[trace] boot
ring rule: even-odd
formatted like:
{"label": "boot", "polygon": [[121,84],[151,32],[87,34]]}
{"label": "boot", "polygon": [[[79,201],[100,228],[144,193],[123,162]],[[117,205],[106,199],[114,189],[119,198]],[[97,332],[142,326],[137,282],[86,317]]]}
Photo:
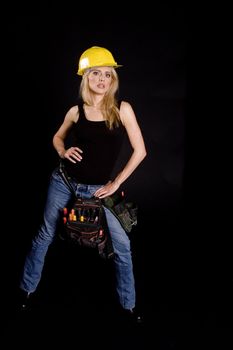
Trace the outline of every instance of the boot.
{"label": "boot", "polygon": [[27,310],[28,309],[30,305],[29,306],[30,302],[32,293],[24,291],[25,290],[20,289],[19,294],[19,309],[23,311],[23,310]]}

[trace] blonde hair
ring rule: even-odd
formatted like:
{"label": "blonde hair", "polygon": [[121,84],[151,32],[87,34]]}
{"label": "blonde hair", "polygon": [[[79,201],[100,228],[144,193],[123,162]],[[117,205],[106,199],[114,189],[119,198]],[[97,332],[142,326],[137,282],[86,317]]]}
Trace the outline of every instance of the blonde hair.
{"label": "blonde hair", "polygon": [[[101,110],[105,121],[107,126],[110,130],[114,128],[119,126],[121,122],[119,110],[116,97],[119,87],[119,81],[118,76],[114,68],[111,68],[112,80],[111,85],[109,91],[105,95],[102,102],[101,106]],[[83,101],[85,103],[90,106],[93,105],[92,94],[89,88],[88,80],[88,76],[89,70],[83,75],[79,90],[79,94]]]}

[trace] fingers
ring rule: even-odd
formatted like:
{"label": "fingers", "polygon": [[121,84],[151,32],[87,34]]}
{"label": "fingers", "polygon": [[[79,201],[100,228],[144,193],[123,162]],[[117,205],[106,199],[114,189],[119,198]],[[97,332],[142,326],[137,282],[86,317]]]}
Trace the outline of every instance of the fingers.
{"label": "fingers", "polygon": [[111,182],[109,181],[107,184],[97,190],[94,194],[94,196],[99,197],[104,194],[105,194],[107,190],[107,185],[108,187]]}
{"label": "fingers", "polygon": [[109,181],[107,184],[97,190],[94,194],[94,196],[99,198],[101,199],[113,194],[119,187],[116,183]]}
{"label": "fingers", "polygon": [[80,153],[84,153],[83,152],[80,148],[76,147],[71,147],[65,152],[64,157],[65,158],[69,160],[73,163],[80,162],[82,159],[82,157]]}

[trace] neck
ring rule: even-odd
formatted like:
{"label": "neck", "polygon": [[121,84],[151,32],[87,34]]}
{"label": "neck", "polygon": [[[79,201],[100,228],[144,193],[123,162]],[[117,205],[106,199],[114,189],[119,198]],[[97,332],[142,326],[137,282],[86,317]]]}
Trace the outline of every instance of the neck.
{"label": "neck", "polygon": [[92,109],[100,110],[101,108],[102,102],[101,104],[102,100],[98,101],[93,100],[91,104],[88,104],[88,106],[94,108]]}
{"label": "neck", "polygon": [[99,95],[96,95],[92,96],[92,102],[91,106],[95,108],[100,108],[102,104],[103,98],[104,97]]}

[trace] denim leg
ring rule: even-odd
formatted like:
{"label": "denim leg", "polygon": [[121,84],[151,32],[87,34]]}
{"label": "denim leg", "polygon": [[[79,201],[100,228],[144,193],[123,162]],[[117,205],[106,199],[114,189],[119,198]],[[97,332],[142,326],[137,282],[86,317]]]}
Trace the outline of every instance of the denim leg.
{"label": "denim leg", "polygon": [[[109,230],[112,240],[113,247],[115,255],[114,257],[114,261],[116,276],[116,290],[119,297],[119,301],[123,308],[127,309],[131,309],[135,307],[135,283],[133,271],[133,267],[131,251],[131,246],[129,238],[118,220],[111,211],[104,207]],[[79,184],[81,185],[77,185],[76,191],[77,195],[86,198],[93,196],[94,192],[102,185],[83,185]]]}
{"label": "denim leg", "polygon": [[131,246],[129,238],[116,217],[112,214],[110,210],[105,208],[106,217],[112,241],[114,252],[115,253],[114,260],[116,275],[116,288],[119,298],[120,303],[124,309],[131,309],[135,307],[135,283],[133,271],[133,267],[131,250]]}
{"label": "denim leg", "polygon": [[31,249],[26,257],[22,277],[20,283],[20,288],[30,293],[35,291],[40,281],[45,259],[46,254],[49,246],[52,242],[55,236],[56,231],[58,222],[60,220],[61,210],[66,206],[70,199],[72,195],[68,187],[64,183],[59,174],[59,170],[55,169],[51,177],[49,185],[43,220],[42,224],[40,226],[36,236],[33,238],[32,242]]}

